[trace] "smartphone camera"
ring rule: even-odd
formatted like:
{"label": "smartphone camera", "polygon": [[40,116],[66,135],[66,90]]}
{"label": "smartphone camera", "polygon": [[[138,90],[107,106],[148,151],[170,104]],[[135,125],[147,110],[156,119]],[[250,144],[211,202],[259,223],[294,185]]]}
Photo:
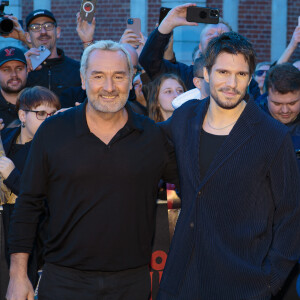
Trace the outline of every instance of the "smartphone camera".
{"label": "smartphone camera", "polygon": [[127,22],[128,24],[132,25],[134,22],[135,21],[131,18],[129,18]]}
{"label": "smartphone camera", "polygon": [[39,47],[39,50],[43,52],[44,51],[46,50],[46,47],[42,45]]}
{"label": "smartphone camera", "polygon": [[92,2],[87,1],[87,2],[84,3],[83,8],[83,9],[87,15],[88,14],[90,13],[94,10],[94,6]]}
{"label": "smartphone camera", "polygon": [[215,9],[211,9],[210,12],[210,17],[214,18],[218,18],[219,16],[219,11]]}

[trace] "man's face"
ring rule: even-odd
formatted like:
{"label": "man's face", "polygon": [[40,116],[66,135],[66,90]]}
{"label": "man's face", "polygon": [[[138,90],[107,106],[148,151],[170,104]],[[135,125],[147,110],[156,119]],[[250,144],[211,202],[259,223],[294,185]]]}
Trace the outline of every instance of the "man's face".
{"label": "man's face", "polygon": [[17,61],[11,61],[4,63],[0,68],[0,83],[1,89],[5,92],[10,94],[14,94],[18,93],[25,87],[27,79],[27,70],[26,66],[23,62]]}
{"label": "man's face", "polygon": [[211,99],[220,107],[224,109],[232,109],[236,107],[240,104],[244,97],[248,86],[250,82],[249,66],[243,55],[239,54],[236,55],[223,52],[217,56],[214,66],[213,64],[210,74],[208,72],[206,68],[204,68],[204,76],[205,80],[209,83]]}
{"label": "man's face", "polygon": [[94,50],[90,54],[88,60],[88,66],[86,72],[85,77],[81,75],[82,81],[82,88],[86,90],[87,96],[89,101],[89,105],[95,110],[101,112],[114,113],[120,111],[126,104],[131,87],[132,87],[130,75],[125,54],[121,51]]}
{"label": "man's face", "polygon": [[283,124],[287,124],[295,120],[300,112],[300,90],[294,92],[290,92],[285,94],[282,94],[271,88],[268,91],[268,107],[269,111],[272,116]]}
{"label": "man's face", "polygon": [[35,19],[30,23],[28,30],[28,32],[26,32],[26,37],[28,41],[28,42],[32,43],[33,47],[37,48],[42,45],[49,49],[51,53],[56,50],[56,41],[60,36],[60,28],[58,27],[52,27],[54,28],[50,30],[46,30],[43,26],[40,31],[36,32],[35,32],[30,29],[30,25],[35,24],[39,24],[41,25],[47,23],[55,23],[52,19],[48,17],[43,16]]}
{"label": "man's face", "polygon": [[211,39],[220,35],[225,32],[229,32],[230,31],[228,27],[224,24],[222,23],[218,23],[220,24],[211,24],[206,26],[202,31],[200,37],[199,48],[202,53],[205,51],[208,44]]}

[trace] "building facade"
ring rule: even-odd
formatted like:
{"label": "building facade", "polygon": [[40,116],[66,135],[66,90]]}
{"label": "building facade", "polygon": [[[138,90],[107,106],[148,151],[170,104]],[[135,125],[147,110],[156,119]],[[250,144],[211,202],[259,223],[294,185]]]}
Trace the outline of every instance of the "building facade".
{"label": "building facade", "polygon": [[[257,53],[258,61],[274,61],[279,58],[290,40],[293,32],[298,23],[298,16],[300,16],[300,1],[290,0],[204,0],[195,2],[198,6],[207,7],[215,7],[220,9],[220,15],[237,31],[245,36],[253,43]],[[173,7],[182,3],[184,1],[161,0],[98,0],[96,12],[96,30],[95,39],[110,39],[118,41],[126,27],[126,20],[130,17],[139,17],[142,21],[142,31],[145,35],[149,35],[158,21],[160,6]],[[62,30],[62,35],[58,42],[58,47],[63,48],[67,55],[75,59],[79,59],[82,52],[82,46],[76,32],[76,13],[80,10],[81,0],[11,0],[9,7],[5,8],[5,13],[12,13],[20,19],[25,20],[26,15],[34,9],[45,8],[53,12]],[[199,23],[199,27],[184,27],[176,28],[174,32],[174,49],[178,60],[190,64],[192,51],[198,43],[200,33],[203,25]],[[10,44],[17,45],[16,40],[0,38],[1,47]],[[300,59],[300,46],[291,59],[291,60]]]}

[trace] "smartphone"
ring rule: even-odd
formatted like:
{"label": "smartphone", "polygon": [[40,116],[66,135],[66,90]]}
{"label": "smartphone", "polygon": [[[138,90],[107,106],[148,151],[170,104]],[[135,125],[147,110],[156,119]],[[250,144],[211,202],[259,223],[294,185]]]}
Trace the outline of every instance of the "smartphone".
{"label": "smartphone", "polygon": [[30,55],[29,58],[30,58],[33,70],[34,70],[44,61],[49,57],[51,53],[45,46],[42,45],[39,47],[40,53],[39,55]]}
{"label": "smartphone", "polygon": [[187,13],[186,20],[189,22],[203,23],[212,24],[218,24],[219,22],[219,11],[217,8],[201,7],[191,6],[187,8]]}
{"label": "smartphone", "polygon": [[159,21],[159,25],[166,16],[171,9],[172,8],[162,7],[160,8]]}
{"label": "smartphone", "polygon": [[96,1],[98,0],[83,0],[81,6],[80,11],[80,15],[81,19],[86,21],[90,23],[91,23],[94,17],[96,6]]}
{"label": "smartphone", "polygon": [[141,28],[141,22],[140,18],[128,18],[127,23],[127,29],[129,29],[133,31],[138,37],[140,36]]}

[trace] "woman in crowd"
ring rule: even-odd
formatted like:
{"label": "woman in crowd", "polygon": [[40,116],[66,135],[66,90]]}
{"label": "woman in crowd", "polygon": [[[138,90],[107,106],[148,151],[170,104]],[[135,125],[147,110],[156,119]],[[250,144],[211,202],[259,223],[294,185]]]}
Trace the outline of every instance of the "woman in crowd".
{"label": "woman in crowd", "polygon": [[173,113],[174,109],[172,105],[173,99],[187,90],[183,82],[177,75],[173,74],[163,74],[154,80],[152,84],[148,100],[148,116],[156,122],[161,122],[167,120]]}
{"label": "woman in crowd", "polygon": [[[20,179],[31,144],[33,138],[39,127],[46,118],[53,115],[56,111],[60,109],[60,103],[56,95],[49,90],[43,87],[36,86],[36,87],[24,89],[19,95],[17,100],[16,107],[20,122],[20,126],[13,128],[6,128],[1,133],[5,155],[0,158],[0,174],[4,180],[3,182],[12,192],[3,208],[4,241],[2,239],[1,244],[4,242],[6,253],[8,263],[7,238],[10,217],[13,211],[16,198],[20,190]],[[38,277],[37,271],[39,266],[38,257],[38,249],[36,248],[31,256],[29,262],[28,271],[28,275],[33,285],[36,285]],[[8,274],[8,269],[6,266],[7,276]],[[3,267],[0,271],[4,272]],[[2,233],[0,238],[3,239]],[[1,275],[2,279],[4,274]]]}
{"label": "woman in crowd", "polygon": [[256,68],[254,74],[254,79],[258,84],[260,91],[261,95],[264,94],[264,83],[267,71],[271,68],[270,67],[271,63],[267,62],[261,62],[256,65]]}
{"label": "woman in crowd", "polygon": [[[161,122],[167,120],[173,113],[174,109],[172,105],[172,101],[179,95],[185,92],[186,88],[183,82],[177,75],[173,74],[162,74],[153,81],[149,90],[149,95],[147,103],[148,105],[148,116],[156,122]],[[175,191],[175,186],[161,181],[160,183],[159,190],[158,199],[166,199],[168,202],[168,208],[169,234],[170,240],[172,239],[179,212],[180,204],[180,200],[178,196]]]}

